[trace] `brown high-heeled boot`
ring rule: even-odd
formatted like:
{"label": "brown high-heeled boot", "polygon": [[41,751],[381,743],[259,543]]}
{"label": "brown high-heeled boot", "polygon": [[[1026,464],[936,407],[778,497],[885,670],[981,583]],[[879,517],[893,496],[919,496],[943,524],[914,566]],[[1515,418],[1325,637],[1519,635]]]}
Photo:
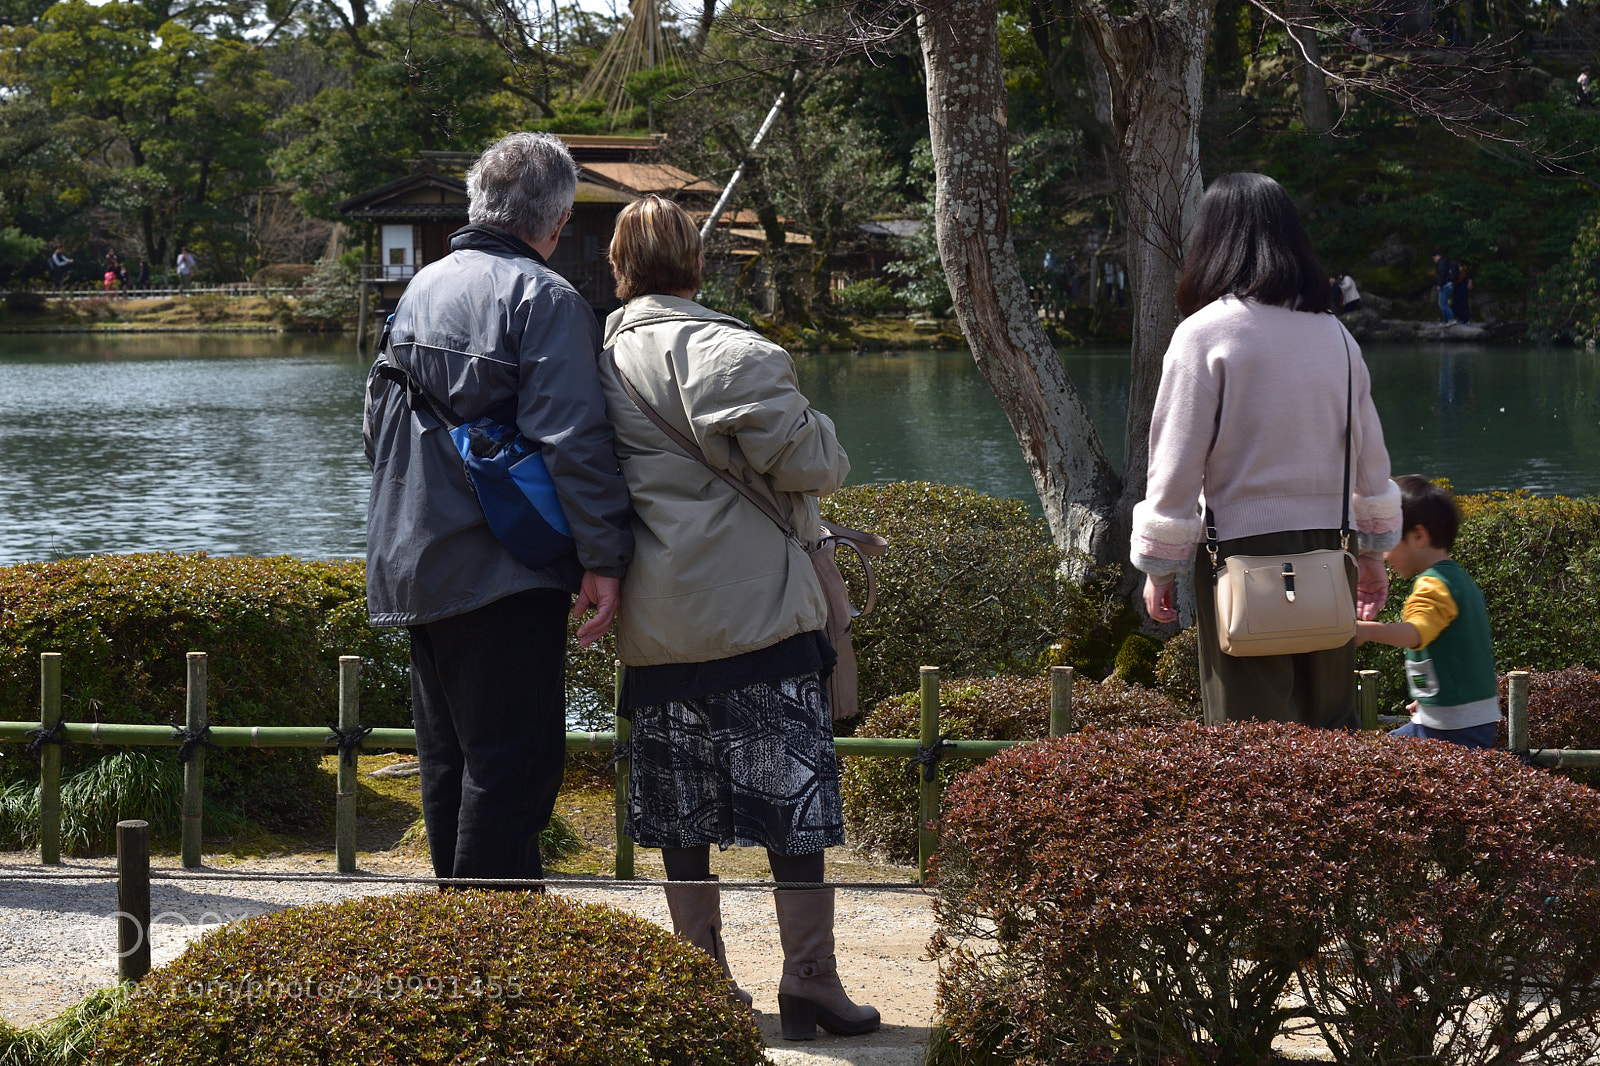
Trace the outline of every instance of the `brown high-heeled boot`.
{"label": "brown high-heeled boot", "polygon": [[668,883],[665,891],[675,933],[688,942],[704,951],[717,961],[728,980],[731,995],[749,1008],[753,1003],[753,996],[736,985],[726,959],[725,947],[721,936],[720,891],[714,874],[709,882],[684,882]]}
{"label": "brown high-heeled boot", "polygon": [[774,891],[774,900],[785,959],[778,997],[783,1038],[791,1040],[814,1040],[818,1023],[834,1035],[862,1035],[878,1029],[881,1015],[874,1007],[852,1003],[837,975],[834,935],[835,891],[832,887],[818,889]]}

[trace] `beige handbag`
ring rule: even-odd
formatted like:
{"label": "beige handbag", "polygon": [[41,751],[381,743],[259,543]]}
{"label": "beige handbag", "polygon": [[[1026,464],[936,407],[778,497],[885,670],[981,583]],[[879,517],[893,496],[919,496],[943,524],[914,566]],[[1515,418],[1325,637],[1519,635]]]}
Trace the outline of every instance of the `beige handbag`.
{"label": "beige handbag", "polygon": [[[889,543],[881,536],[823,522],[816,543],[806,549],[829,609],[824,632],[837,657],[827,683],[832,718],[837,721],[858,714],[858,667],[852,641],[852,619],[871,612],[876,598],[875,574],[868,558],[884,554]],[[611,366],[626,393],[643,414],[673,442],[759,508],[787,538],[801,544],[796,531],[770,503],[729,472],[711,465],[698,445],[670,424],[647,402],[623,372],[611,352]],[[837,563],[836,550],[840,543],[853,549],[861,564],[866,583],[864,606],[858,610],[850,603],[848,589]]]}
{"label": "beige handbag", "polygon": [[1351,422],[1353,379],[1347,338],[1347,414],[1345,440],[1341,548],[1272,556],[1232,556],[1220,560],[1214,515],[1208,506],[1205,513],[1207,547],[1211,561],[1218,637],[1222,652],[1235,656],[1279,655],[1328,650],[1346,645],[1355,635],[1356,610],[1348,572],[1355,562],[1349,551],[1350,528]]}

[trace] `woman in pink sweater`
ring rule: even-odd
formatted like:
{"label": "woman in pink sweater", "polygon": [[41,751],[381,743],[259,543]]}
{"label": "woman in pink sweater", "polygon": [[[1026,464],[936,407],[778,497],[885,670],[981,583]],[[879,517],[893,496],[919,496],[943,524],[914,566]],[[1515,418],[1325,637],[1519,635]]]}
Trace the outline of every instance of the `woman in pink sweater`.
{"label": "woman in pink sweater", "polygon": [[1327,652],[1236,658],[1220,651],[1202,509],[1210,508],[1220,544],[1219,556],[1285,553],[1340,547],[1347,395],[1350,400],[1351,502],[1359,564],[1351,570],[1359,617],[1373,619],[1387,598],[1388,582],[1382,555],[1400,536],[1400,503],[1359,347],[1329,310],[1330,291],[1295,207],[1282,187],[1264,174],[1221,175],[1207,189],[1192,231],[1178,290],[1178,309],[1185,315],[1166,354],[1151,427],[1147,496],[1134,510],[1131,562],[1147,575],[1144,600],[1152,620],[1175,621],[1174,583],[1180,569],[1194,572],[1201,686],[1207,721],[1252,720],[1293,721],[1331,729],[1355,726],[1354,643]]}

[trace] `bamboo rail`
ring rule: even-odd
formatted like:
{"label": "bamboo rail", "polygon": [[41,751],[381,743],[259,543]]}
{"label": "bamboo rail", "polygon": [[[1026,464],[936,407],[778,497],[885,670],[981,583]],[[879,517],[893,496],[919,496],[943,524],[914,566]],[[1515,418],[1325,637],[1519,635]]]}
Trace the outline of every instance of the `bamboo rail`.
{"label": "bamboo rail", "polygon": [[[61,773],[60,743],[183,748],[184,762],[181,855],[184,868],[201,866],[205,748],[337,748],[340,756],[337,771],[335,849],[340,874],[356,871],[357,772],[353,756],[358,749],[416,750],[414,729],[359,727],[359,657],[340,657],[338,727],[209,726],[207,706],[207,655],[203,652],[189,652],[184,727],[67,722],[61,703],[61,654],[48,652],[40,656],[40,722],[0,722],[0,742],[25,742],[45,734],[40,749],[40,863],[60,865]],[[919,773],[918,880],[926,880],[928,861],[936,847],[941,788],[937,764],[944,758],[982,759],[1028,741],[954,740],[940,736],[940,670],[930,666],[921,669],[921,708],[918,738],[837,737],[834,747],[843,756],[910,758]],[[624,831],[628,800],[628,720],[618,713],[613,732],[566,732],[567,752],[616,751],[615,876],[620,881],[634,878],[634,847]],[[1528,750],[1528,672],[1518,670],[1508,675],[1508,748],[1535,764],[1552,767],[1600,767],[1600,750]],[[1050,737],[1060,737],[1073,730],[1071,703],[1073,669],[1055,666],[1050,673]],[[1357,671],[1357,698],[1362,728],[1379,728],[1377,671]]]}
{"label": "bamboo rail", "polygon": [[[0,743],[30,741],[42,730],[52,742],[41,744],[40,864],[60,865],[60,743],[179,748],[184,761],[181,833],[181,865],[191,869],[201,866],[205,748],[337,748],[340,754],[335,797],[335,848],[339,873],[355,873],[357,771],[343,749],[416,750],[415,730],[397,728],[361,729],[359,718],[359,656],[340,657],[338,731],[325,727],[214,726],[209,724],[206,652],[189,652],[184,726],[67,722],[61,707],[60,653],[41,654],[41,722],[0,722]],[[984,758],[1026,741],[940,740],[938,729],[938,668],[925,667],[922,739],[844,737],[834,741],[839,755],[913,758],[935,769],[939,758]],[[567,752],[616,751],[615,876],[620,881],[634,878],[633,844],[623,830],[627,811],[629,721],[618,714],[613,732],[566,732]],[[937,844],[931,825],[938,818],[940,789],[936,773],[924,775],[920,800],[919,877],[925,877],[927,860]],[[1052,734],[1070,728],[1071,669],[1054,668],[1064,672],[1065,685],[1052,692]],[[615,682],[620,697],[620,668]]]}

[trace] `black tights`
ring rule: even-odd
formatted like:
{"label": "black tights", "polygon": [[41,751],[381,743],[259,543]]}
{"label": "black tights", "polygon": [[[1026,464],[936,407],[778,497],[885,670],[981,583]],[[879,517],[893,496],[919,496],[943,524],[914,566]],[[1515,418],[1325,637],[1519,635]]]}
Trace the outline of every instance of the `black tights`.
{"label": "black tights", "polygon": [[[710,879],[710,844],[686,848],[662,848],[662,856],[668,879],[674,881],[702,881]],[[776,882],[784,883],[821,883],[824,879],[824,855],[822,851],[796,856],[778,855],[767,849],[767,856]]]}

